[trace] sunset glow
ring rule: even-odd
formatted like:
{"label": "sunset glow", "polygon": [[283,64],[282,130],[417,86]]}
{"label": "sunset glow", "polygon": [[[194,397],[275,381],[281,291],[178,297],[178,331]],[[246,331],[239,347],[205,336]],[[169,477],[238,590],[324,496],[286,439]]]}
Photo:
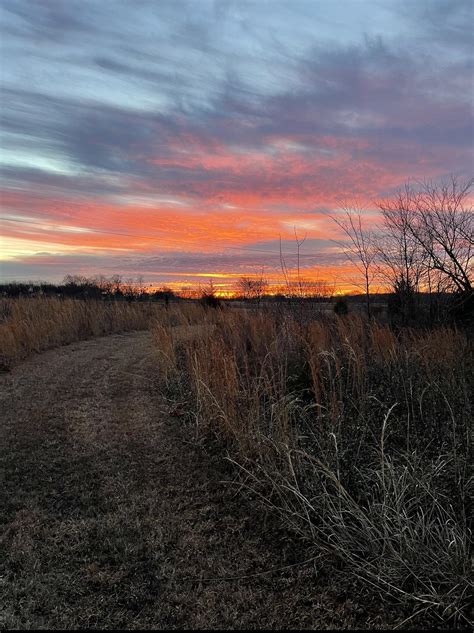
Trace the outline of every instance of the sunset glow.
{"label": "sunset glow", "polygon": [[332,218],[346,201],[356,200],[365,207],[369,225],[377,225],[376,201],[391,195],[407,181],[470,175],[473,158],[471,35],[473,5],[469,0],[405,2],[386,0],[377,3],[298,0],[137,2],[49,1],[4,0],[0,9],[2,26],[1,191],[1,280],[61,280],[66,274],[142,276],[149,287],[196,287],[212,280],[219,294],[226,297],[241,276],[264,275],[274,290],[281,282],[280,240],[288,268],[294,271],[296,260],[295,235],[306,238],[301,251],[302,278],[332,283],[336,292],[357,291],[357,276],[336,243],[344,239]]}

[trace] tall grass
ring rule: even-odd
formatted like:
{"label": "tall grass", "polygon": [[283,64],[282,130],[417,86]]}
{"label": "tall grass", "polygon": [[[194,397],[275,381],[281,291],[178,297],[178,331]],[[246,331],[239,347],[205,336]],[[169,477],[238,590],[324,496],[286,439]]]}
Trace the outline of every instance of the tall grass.
{"label": "tall grass", "polygon": [[0,366],[6,368],[35,352],[39,352],[56,346],[92,337],[123,331],[147,328],[153,318],[161,312],[161,308],[155,304],[104,301],[63,299],[42,297],[34,298],[0,299]]}
{"label": "tall grass", "polygon": [[291,316],[260,312],[194,309],[192,313],[177,313],[153,331],[160,352],[162,374],[168,386],[179,389],[202,433],[215,435],[237,469],[239,487],[277,513],[284,523],[308,543],[334,555],[345,570],[379,592],[412,604],[415,612],[436,615],[443,622],[465,620],[470,586],[468,572],[471,531],[467,506],[468,501],[473,364],[472,344],[464,333],[451,329],[394,332],[388,327],[356,317],[317,319],[303,323]]}

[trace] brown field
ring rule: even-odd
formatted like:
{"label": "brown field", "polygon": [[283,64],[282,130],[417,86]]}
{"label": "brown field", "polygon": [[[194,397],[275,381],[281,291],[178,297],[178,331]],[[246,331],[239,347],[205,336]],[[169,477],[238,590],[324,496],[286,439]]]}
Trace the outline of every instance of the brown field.
{"label": "brown field", "polygon": [[161,312],[162,307],[156,304],[85,300],[62,299],[43,297],[26,297],[15,299],[0,299],[0,368],[7,369],[20,360],[32,354],[57,346],[93,337],[126,331],[147,329],[152,319]]}
{"label": "brown field", "polygon": [[[0,541],[0,628],[353,628],[468,627],[470,532],[468,508],[473,369],[472,342],[464,332],[446,328],[397,332],[357,316],[338,318],[321,315],[298,318],[290,312],[205,309],[193,304],[167,309],[153,305],[28,299],[3,302],[0,330],[0,352],[5,372],[0,378],[1,410],[2,523]],[[149,328],[151,332],[132,332],[77,342],[99,335]],[[68,343],[72,344],[40,354],[34,353]]]}

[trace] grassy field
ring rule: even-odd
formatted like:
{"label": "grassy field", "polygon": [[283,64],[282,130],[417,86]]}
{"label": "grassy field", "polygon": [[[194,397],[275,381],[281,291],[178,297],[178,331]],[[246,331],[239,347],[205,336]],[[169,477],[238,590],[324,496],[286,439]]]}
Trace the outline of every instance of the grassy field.
{"label": "grassy field", "polygon": [[[397,333],[378,323],[369,324],[362,317],[324,318],[298,320],[290,313],[257,312],[193,309],[169,314],[169,319],[152,330],[160,355],[160,376],[200,434],[213,440],[213,446],[235,466],[237,490],[248,496],[257,513],[263,505],[279,516],[282,523],[308,545],[308,551],[331,552],[349,577],[365,582],[375,594],[392,600],[435,623],[466,623],[469,591],[470,530],[468,509],[473,380],[472,343],[463,332],[445,328],[426,331],[403,330]],[[176,325],[199,329],[199,335],[187,341],[175,336]]]}
{"label": "grassy field", "polygon": [[[1,302],[0,353],[5,372],[0,378],[0,401],[5,418],[1,428],[2,515],[0,541],[0,628],[307,628],[468,627],[471,541],[469,472],[474,366],[472,341],[465,332],[449,328],[398,331],[356,315],[341,317],[278,308],[254,310],[212,309],[196,304],[165,306],[37,298]],[[129,330],[144,331],[101,338],[105,334]],[[75,343],[40,355],[33,353],[69,343]]]}
{"label": "grassy field", "polygon": [[[382,605],[364,599],[348,579],[334,574],[325,557],[309,555],[292,534],[283,529],[278,517],[258,512],[226,483],[232,476],[231,464],[200,440],[187,424],[178,408],[160,395],[156,355],[149,332],[143,331],[94,338],[36,354],[0,375],[0,481],[0,629],[285,629],[382,628],[402,618]],[[187,327],[180,332],[189,338]]]}
{"label": "grassy field", "polygon": [[0,368],[7,369],[20,360],[34,353],[88,338],[126,331],[147,329],[153,318],[161,312],[161,306],[148,303],[131,303],[119,301],[106,301],[63,299],[44,297],[22,297],[14,299],[0,299]]}

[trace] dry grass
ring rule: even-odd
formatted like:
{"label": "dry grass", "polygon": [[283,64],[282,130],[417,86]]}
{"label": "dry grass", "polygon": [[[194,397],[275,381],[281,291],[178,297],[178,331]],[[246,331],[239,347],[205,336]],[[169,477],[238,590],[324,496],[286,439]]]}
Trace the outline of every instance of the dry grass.
{"label": "dry grass", "polygon": [[31,358],[0,377],[0,470],[3,476],[0,492],[0,630],[131,630],[292,630],[380,628],[395,619],[379,605],[371,605],[369,610],[360,609],[352,588],[335,579],[321,557],[301,563],[308,558],[277,522],[251,510],[223,481],[231,475],[231,465],[191,440],[189,428],[168,415],[168,407],[159,396],[155,357],[148,332],[135,332],[98,338],[55,349]]}
{"label": "dry grass", "polygon": [[162,307],[153,304],[47,298],[0,299],[0,367],[7,370],[11,365],[35,352],[39,352],[50,348],[96,336],[100,336],[125,331],[147,329],[152,319],[162,312]]}
{"label": "dry grass", "polygon": [[[215,436],[238,470],[237,486],[279,514],[281,520],[309,544],[337,556],[346,573],[364,581],[376,591],[411,607],[412,613],[432,618],[431,622],[459,624],[467,622],[470,540],[467,505],[469,480],[471,401],[473,369],[472,344],[464,333],[447,328],[421,332],[407,330],[396,335],[390,328],[355,317],[300,322],[291,316],[259,312],[193,309],[192,315],[181,312],[155,330],[155,340],[161,350],[163,374],[189,408],[201,433]],[[183,342],[172,326],[202,323],[198,336]]]}
{"label": "dry grass", "polygon": [[[180,413],[188,412],[200,438],[213,438],[213,444],[235,469],[235,484],[257,508],[263,504],[308,547],[308,558],[325,554],[347,578],[362,581],[373,591],[407,607],[412,622],[457,626],[467,624],[471,543],[469,471],[474,366],[471,341],[465,333],[447,328],[425,331],[406,330],[398,332],[359,317],[299,319],[287,312],[206,309],[196,304],[168,308],[151,304],[43,299],[0,300],[0,362],[6,368],[34,352],[95,336],[150,327],[157,352],[150,362],[158,362],[160,381],[181,404]],[[30,446],[19,461],[12,451],[12,471],[29,456]],[[137,428],[134,423],[123,446],[128,448]],[[109,403],[127,411],[119,405],[122,386]],[[123,469],[122,453],[116,467]],[[65,416],[58,408],[58,421]],[[176,470],[181,467],[176,453]]]}

